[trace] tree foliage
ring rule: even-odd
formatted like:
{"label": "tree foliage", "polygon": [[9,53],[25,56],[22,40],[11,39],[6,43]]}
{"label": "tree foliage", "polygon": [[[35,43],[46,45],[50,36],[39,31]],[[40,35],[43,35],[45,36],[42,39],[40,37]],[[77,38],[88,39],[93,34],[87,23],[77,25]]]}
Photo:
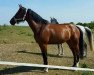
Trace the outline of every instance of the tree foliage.
{"label": "tree foliage", "polygon": [[89,22],[91,23],[84,23],[78,22],[77,25],[87,26],[88,27],[92,29],[94,29],[94,21]]}

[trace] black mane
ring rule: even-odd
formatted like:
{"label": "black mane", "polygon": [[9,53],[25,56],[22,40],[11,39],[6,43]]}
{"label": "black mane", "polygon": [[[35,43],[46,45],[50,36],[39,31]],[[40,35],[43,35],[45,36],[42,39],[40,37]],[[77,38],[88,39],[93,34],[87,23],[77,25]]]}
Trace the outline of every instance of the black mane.
{"label": "black mane", "polygon": [[37,13],[30,9],[28,9],[27,13],[28,11],[34,21],[37,22],[39,22],[45,24],[45,25],[49,23],[48,21],[44,19],[39,15]]}

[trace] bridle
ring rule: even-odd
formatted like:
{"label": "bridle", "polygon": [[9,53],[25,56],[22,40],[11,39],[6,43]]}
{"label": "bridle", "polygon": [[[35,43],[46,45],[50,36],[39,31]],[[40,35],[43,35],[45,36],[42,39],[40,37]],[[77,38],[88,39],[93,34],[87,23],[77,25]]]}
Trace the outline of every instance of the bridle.
{"label": "bridle", "polygon": [[14,16],[14,20],[17,24],[18,21],[25,21],[26,13],[27,15],[27,9],[23,17],[18,19],[17,20]]}

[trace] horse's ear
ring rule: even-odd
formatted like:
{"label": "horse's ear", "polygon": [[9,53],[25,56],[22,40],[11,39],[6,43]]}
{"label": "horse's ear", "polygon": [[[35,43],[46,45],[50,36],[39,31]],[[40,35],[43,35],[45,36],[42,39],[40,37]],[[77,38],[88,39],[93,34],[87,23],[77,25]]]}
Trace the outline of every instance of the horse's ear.
{"label": "horse's ear", "polygon": [[23,6],[21,4],[17,4],[19,5],[19,9],[20,8]]}
{"label": "horse's ear", "polygon": [[52,17],[49,18],[52,19]]}

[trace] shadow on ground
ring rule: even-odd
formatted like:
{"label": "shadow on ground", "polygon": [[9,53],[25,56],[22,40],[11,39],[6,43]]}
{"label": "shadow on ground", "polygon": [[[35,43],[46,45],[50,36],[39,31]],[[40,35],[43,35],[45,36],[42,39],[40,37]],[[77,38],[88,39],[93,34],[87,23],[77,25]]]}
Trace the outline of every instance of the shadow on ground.
{"label": "shadow on ground", "polygon": [[44,72],[43,69],[43,68],[36,67],[32,67],[22,66],[16,66],[18,67],[9,68],[5,68],[7,69],[0,70],[0,75],[15,74],[25,72],[33,72],[31,71],[35,72],[34,71],[40,72]]}
{"label": "shadow on ground", "polygon": [[[47,56],[51,57],[62,58],[62,57],[65,58],[74,58],[71,56],[60,56],[53,54],[47,54]],[[36,55],[43,55],[41,53],[29,52],[25,50],[21,51],[17,51],[17,53],[24,53]]]}
{"label": "shadow on ground", "polygon": [[[6,68],[2,70],[0,70],[0,75],[14,74],[16,73],[17,75],[17,73],[30,72],[37,72],[35,71],[39,72],[44,73],[43,68],[36,67],[32,67],[22,66],[16,66],[18,67]],[[17,51],[17,53],[24,53],[36,55],[43,55],[41,53],[29,52],[28,52],[24,50],[22,51]],[[53,57],[62,58],[62,56],[60,56],[53,54],[48,54],[49,57]],[[74,57],[68,56],[63,56],[63,58],[72,58]],[[50,70],[51,70],[51,69],[50,68]]]}

